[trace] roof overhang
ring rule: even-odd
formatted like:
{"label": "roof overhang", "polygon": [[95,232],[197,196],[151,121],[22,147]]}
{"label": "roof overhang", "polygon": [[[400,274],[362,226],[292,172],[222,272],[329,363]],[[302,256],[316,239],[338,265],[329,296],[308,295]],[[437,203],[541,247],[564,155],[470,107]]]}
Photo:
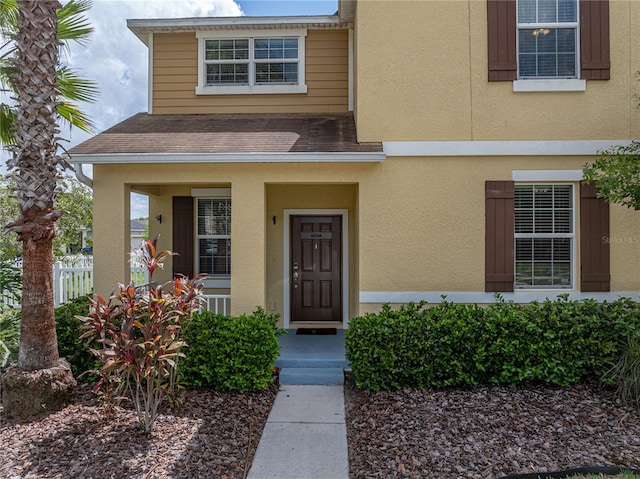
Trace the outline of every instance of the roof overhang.
{"label": "roof overhang", "polygon": [[170,33],[204,31],[238,30],[253,29],[298,29],[302,28],[310,30],[345,29],[352,28],[352,22],[344,22],[336,15],[327,15],[325,16],[287,16],[253,17],[246,16],[238,17],[206,17],[159,19],[127,19],[127,26],[143,43],[147,44],[149,34],[156,33]]}
{"label": "roof overhang", "polygon": [[74,154],[68,161],[73,164],[123,164],[172,163],[176,164],[193,163],[360,163],[383,162],[386,158],[386,154],[381,151],[378,152],[296,152],[286,153],[278,152],[202,153],[129,153],[107,154]]}

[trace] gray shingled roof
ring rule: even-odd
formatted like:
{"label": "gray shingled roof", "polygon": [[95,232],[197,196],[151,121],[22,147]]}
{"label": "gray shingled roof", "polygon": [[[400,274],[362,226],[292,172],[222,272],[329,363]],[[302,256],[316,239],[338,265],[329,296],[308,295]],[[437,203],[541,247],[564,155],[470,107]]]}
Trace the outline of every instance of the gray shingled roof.
{"label": "gray shingled roof", "polygon": [[355,125],[352,113],[311,114],[235,114],[177,115],[151,115],[139,113],[69,150],[70,155],[130,154],[147,153],[233,153],[256,152],[297,153],[328,152],[382,152],[382,143],[360,144],[356,141]]}

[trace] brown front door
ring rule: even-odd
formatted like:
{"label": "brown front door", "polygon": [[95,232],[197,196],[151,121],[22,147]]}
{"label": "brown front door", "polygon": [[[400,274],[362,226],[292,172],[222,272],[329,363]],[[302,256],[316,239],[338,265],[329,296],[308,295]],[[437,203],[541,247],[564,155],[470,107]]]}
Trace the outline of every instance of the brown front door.
{"label": "brown front door", "polygon": [[291,216],[292,243],[291,272],[290,271],[292,321],[342,321],[342,216]]}

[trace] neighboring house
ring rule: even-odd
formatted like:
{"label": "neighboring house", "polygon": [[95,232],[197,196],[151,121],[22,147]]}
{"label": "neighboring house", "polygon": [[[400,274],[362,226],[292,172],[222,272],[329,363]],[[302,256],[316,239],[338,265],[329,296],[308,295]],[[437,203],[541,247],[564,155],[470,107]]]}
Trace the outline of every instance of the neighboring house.
{"label": "neighboring house", "polygon": [[208,273],[207,292],[231,294],[231,313],[249,312],[259,305],[279,313],[284,327],[347,326],[348,318],[379,309],[384,302],[433,301],[492,302],[496,292],[519,303],[568,293],[574,298],[614,299],[622,294],[637,296],[640,285],[640,213],[601,202],[593,187],[581,184],[581,169],[599,150],[640,137],[640,114],[635,106],[638,83],[633,75],[640,67],[640,3],[636,0],[530,0],[406,1],[342,1],[335,16],[207,18],[129,20],[128,27],[149,49],[149,111],[136,115],[72,149],[72,162],[94,165],[95,291],[104,293],[128,274],[129,229],[128,203],[131,190],[149,195],[149,211],[151,236],[161,233],[160,248],[178,252],[162,275]]}
{"label": "neighboring house", "polygon": [[135,251],[140,249],[142,242],[146,237],[146,230],[149,219],[143,220],[130,219],[130,251]]}

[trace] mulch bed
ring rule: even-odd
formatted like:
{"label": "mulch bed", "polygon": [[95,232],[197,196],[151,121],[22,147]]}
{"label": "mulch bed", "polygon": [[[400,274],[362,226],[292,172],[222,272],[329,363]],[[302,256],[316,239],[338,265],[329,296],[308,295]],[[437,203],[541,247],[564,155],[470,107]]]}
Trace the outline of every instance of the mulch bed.
{"label": "mulch bed", "polygon": [[72,404],[60,411],[40,420],[21,424],[9,422],[0,415],[0,477],[4,479],[25,478],[123,479],[128,478],[154,479],[163,478],[205,478],[238,479],[244,476],[251,463],[277,390],[277,384],[260,393],[218,393],[210,391],[186,391],[183,405],[174,410],[168,408],[162,411],[151,434],[146,434],[139,429],[135,412],[129,408],[119,411],[113,419],[107,419],[95,396],[85,384],[77,390]]}
{"label": "mulch bed", "polygon": [[[518,387],[480,387],[471,389],[425,390],[408,389],[393,393],[372,393],[357,390],[349,379],[345,387],[346,412],[351,479],[368,478],[496,478],[510,474],[548,471],[595,465],[621,465],[640,468],[640,413],[616,403],[612,393],[590,385],[557,388],[542,386]],[[149,435],[139,430],[134,410],[124,409],[108,421],[96,398],[86,386],[79,388],[72,403],[61,411],[39,420],[22,424],[11,423],[0,417],[0,475],[3,479],[26,478],[138,478],[142,479],[175,478],[241,479],[248,470],[277,390],[277,384],[260,393],[218,393],[210,391],[187,391],[184,405],[176,410],[165,409],[158,419],[153,433]]]}
{"label": "mulch bed", "polygon": [[612,392],[603,390],[595,385],[578,385],[566,388],[542,386],[516,387],[479,387],[470,389],[426,390],[407,389],[399,392],[374,394],[356,389],[349,379],[345,387],[346,412],[351,478],[496,478],[514,473],[543,472],[586,466],[618,465],[633,468],[640,468],[640,413],[617,403]]}

